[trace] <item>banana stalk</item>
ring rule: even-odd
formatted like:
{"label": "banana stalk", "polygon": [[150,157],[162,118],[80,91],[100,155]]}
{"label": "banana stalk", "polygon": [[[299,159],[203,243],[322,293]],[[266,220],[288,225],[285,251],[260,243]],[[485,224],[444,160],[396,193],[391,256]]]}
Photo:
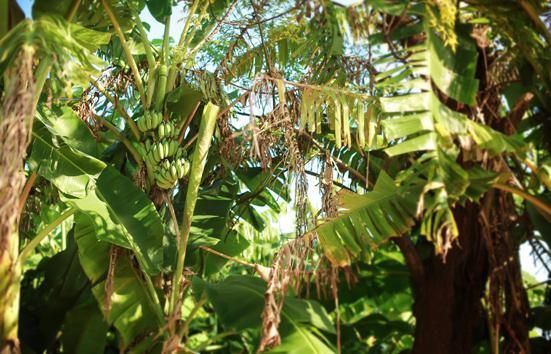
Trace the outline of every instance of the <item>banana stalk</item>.
{"label": "banana stalk", "polygon": [[197,140],[191,161],[191,172],[190,172],[186,198],[184,209],[184,215],[180,231],[180,240],[178,246],[178,255],[176,269],[174,273],[173,284],[170,302],[170,313],[172,314],[177,309],[178,299],[180,295],[180,291],[187,245],[191,226],[191,222],[195,207],[208,152],[214,131],[217,118],[218,117],[219,107],[209,102],[204,109]]}
{"label": "banana stalk", "polygon": [[155,94],[156,82],[156,78],[158,69],[155,65],[149,68],[147,86],[146,101],[144,109],[149,109],[151,106]]}
{"label": "banana stalk", "polygon": [[155,93],[156,91],[155,102],[155,108],[157,111],[161,111],[164,99],[168,73],[168,69],[166,65],[160,65],[158,72],[158,78]]}

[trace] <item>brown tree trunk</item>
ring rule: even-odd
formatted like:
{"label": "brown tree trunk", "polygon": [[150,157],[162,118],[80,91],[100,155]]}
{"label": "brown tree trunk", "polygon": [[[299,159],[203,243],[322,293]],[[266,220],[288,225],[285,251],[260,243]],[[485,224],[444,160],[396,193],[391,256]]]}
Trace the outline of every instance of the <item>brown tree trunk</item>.
{"label": "brown tree trunk", "polygon": [[412,354],[463,354],[470,353],[473,345],[473,334],[476,322],[482,317],[481,301],[488,276],[487,252],[478,219],[480,206],[468,203],[466,207],[456,207],[454,212],[460,233],[458,242],[449,252],[445,260],[440,255],[432,255],[423,263],[413,245],[405,247],[402,240],[396,240],[406,258],[412,277],[412,283],[415,301],[413,308],[413,313],[416,318],[415,340]]}

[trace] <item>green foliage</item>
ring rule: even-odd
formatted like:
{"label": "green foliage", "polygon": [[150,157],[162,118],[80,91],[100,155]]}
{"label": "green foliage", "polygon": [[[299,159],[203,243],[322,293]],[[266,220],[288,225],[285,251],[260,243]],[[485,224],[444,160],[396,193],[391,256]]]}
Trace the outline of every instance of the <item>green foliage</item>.
{"label": "green foliage", "polygon": [[[288,213],[301,213],[294,221],[312,225],[312,243],[306,257],[293,248],[293,262],[281,277],[295,274],[303,283],[271,290],[283,300],[279,329],[281,344],[270,349],[271,353],[336,353],[336,319],[340,321],[340,351],[344,353],[399,353],[412,348],[414,331],[409,273],[402,256],[389,241],[395,237],[411,238],[420,257],[435,253],[446,255],[461,231],[455,220],[457,206],[490,200],[495,182],[513,181],[521,192],[541,202],[538,207],[511,196],[508,210],[516,244],[529,239],[540,259],[549,259],[549,170],[548,161],[549,34],[544,24],[544,7],[533,1],[499,3],[482,0],[457,3],[449,1],[372,1],[344,7],[329,1],[186,1],[183,37],[151,40],[137,17],[145,8],[163,24],[177,5],[173,0],[83,1],[36,1],[33,6],[33,20],[23,20],[9,32],[0,27],[0,74],[11,70],[20,48],[32,48],[36,59],[38,102],[25,169],[28,180],[38,176],[24,207],[21,248],[70,206],[77,212],[53,231],[48,242],[42,242],[24,264],[20,337],[25,352],[103,353],[114,350],[137,353],[171,351],[255,352],[259,346],[267,283],[249,272],[265,273],[295,229]],[[542,286],[530,281],[533,327],[549,332],[549,305]],[[320,177],[321,208],[312,196],[313,181],[304,172]],[[336,278],[324,279],[324,264],[340,267]],[[0,104],[4,102],[9,81],[0,78]],[[543,336],[532,339],[534,352],[548,344]]]}
{"label": "green foliage", "polygon": [[[198,278],[194,278],[194,285],[198,297],[205,293],[225,328],[239,331],[250,328],[258,328],[261,323],[261,314],[264,303],[264,292],[266,284],[258,278],[242,276],[230,276],[220,283],[212,284],[203,282]],[[281,316],[282,345],[269,352],[274,353],[329,353],[333,352],[332,346],[327,341],[320,332],[313,332],[307,329],[311,326],[329,333],[335,333],[330,319],[324,309],[316,302],[289,297],[285,301]],[[245,297],[248,301],[242,301]]]}
{"label": "green foliage", "polygon": [[34,21],[26,20],[21,22],[5,36],[0,39],[0,45],[3,49],[0,55],[0,72],[4,72],[12,63],[19,48],[25,45],[32,47],[38,57],[48,59],[55,57],[53,74],[58,88],[68,90],[72,84],[83,87],[87,87],[89,75],[97,74],[97,68],[103,66],[104,62],[92,53],[99,47],[109,42],[111,34],[88,28],[75,24],[70,24],[61,17],[53,16],[44,16]]}
{"label": "green foliage", "polygon": [[[122,348],[127,348],[132,344],[131,352],[140,352],[152,346],[153,338],[147,336],[157,328],[157,321],[163,319],[155,316],[161,315],[160,306],[147,292],[145,282],[129,255],[120,250],[110,251],[113,246],[106,242],[98,241],[95,232],[96,228],[90,217],[82,214],[77,217],[75,229],[75,239],[78,245],[80,263],[92,285],[92,292],[97,301],[107,323],[116,327],[120,335]],[[116,257],[112,262],[110,258],[111,252],[118,252]],[[106,277],[110,266],[114,267],[113,274]],[[140,342],[136,343],[136,338],[143,338]],[[111,285],[107,287],[106,283],[110,281]]]}
{"label": "green foliage", "polygon": [[155,274],[159,271],[162,264],[162,239],[163,227],[160,219],[151,201],[136,187],[114,169],[99,160],[73,149],[56,138],[47,127],[39,124],[33,131],[34,138],[33,151],[29,161],[34,165],[40,175],[52,182],[59,190],[64,201],[91,216],[95,225],[98,239],[106,241],[124,247],[134,249],[140,263],[148,274]]}
{"label": "green foliage", "polygon": [[339,195],[339,203],[342,209],[339,216],[319,226],[316,231],[325,254],[332,262],[340,266],[350,265],[354,259],[358,259],[369,261],[374,250],[393,236],[400,236],[413,226],[417,199],[419,192],[419,186],[409,186],[405,188],[399,188],[395,186],[393,180],[382,171],[373,190],[364,196],[344,191]]}
{"label": "green foliage", "polygon": [[[62,0],[53,2],[46,0],[38,0],[33,2],[33,18],[40,18],[44,16],[53,16],[66,17],[74,10],[76,10],[75,15],[74,22],[85,27],[101,29],[107,29],[111,24],[108,17],[103,8],[100,0],[81,0],[78,8],[74,9],[75,1],[71,0]],[[134,26],[132,19],[133,13],[140,13],[145,4],[143,0],[130,0],[124,1],[108,0],[107,2],[113,11],[123,28],[129,29]],[[155,3],[155,1],[150,2]]]}
{"label": "green foliage", "polygon": [[146,0],[146,4],[149,11],[156,20],[163,23],[166,17],[172,15],[172,8],[174,1],[172,0]]}

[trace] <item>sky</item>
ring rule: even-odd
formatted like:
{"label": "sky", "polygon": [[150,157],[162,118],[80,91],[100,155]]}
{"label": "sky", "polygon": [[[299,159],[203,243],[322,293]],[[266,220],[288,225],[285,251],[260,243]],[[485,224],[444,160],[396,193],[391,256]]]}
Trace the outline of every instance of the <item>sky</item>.
{"label": "sky", "polygon": [[[531,274],[539,281],[543,281],[547,280],[547,273],[543,267],[535,265],[532,256],[530,255],[531,247],[524,243],[521,247],[520,256],[523,270]],[[183,26],[183,19],[184,15],[183,6],[181,3],[173,9],[173,15],[171,19],[170,30],[170,34],[173,39],[177,40],[180,36],[180,32]],[[162,24],[158,22],[154,19],[146,8],[140,15],[142,21],[147,22],[151,27],[149,35],[151,39],[162,38],[164,29]],[[320,203],[320,197],[315,186],[317,182],[314,178],[308,178],[309,184],[309,189],[308,193],[311,200],[315,207],[318,207]],[[280,227],[283,232],[292,232],[294,229],[294,219],[292,213],[288,212],[280,221]],[[31,17],[31,9],[33,0],[18,0],[17,2],[25,13],[27,17]],[[336,0],[335,2],[345,5],[350,5],[363,0]]]}

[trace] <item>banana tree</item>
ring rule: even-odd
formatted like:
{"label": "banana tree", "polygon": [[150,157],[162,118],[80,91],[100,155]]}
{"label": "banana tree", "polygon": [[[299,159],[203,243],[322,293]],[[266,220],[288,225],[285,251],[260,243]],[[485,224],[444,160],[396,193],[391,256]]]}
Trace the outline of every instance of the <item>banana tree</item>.
{"label": "banana tree", "polygon": [[[173,352],[186,350],[190,322],[206,302],[199,290],[191,292],[191,270],[202,264],[198,246],[229,257],[243,250],[243,240],[228,221],[220,223],[215,217],[251,219],[258,231],[264,229],[266,223],[255,208],[265,206],[281,211],[270,190],[285,196],[285,184],[270,187],[280,174],[265,174],[262,182],[246,175],[244,185],[219,190],[229,194],[226,198],[209,198],[210,190],[218,190],[212,181],[222,166],[216,153],[210,148],[218,118],[228,115],[232,106],[214,78],[194,72],[193,67],[202,48],[220,29],[219,16],[228,17],[236,5],[223,1],[189,3],[179,41],[171,42],[169,27],[173,3],[169,1],[65,1],[52,6],[48,1],[36,1],[33,6],[33,20],[22,21],[2,37],[3,108],[6,115],[19,112],[16,121],[24,127],[18,153],[3,155],[3,166],[15,166],[7,171],[6,181],[19,181],[16,186],[6,185],[6,208],[18,201],[24,206],[28,193],[41,193],[33,183],[47,183],[57,190],[56,202],[66,209],[19,247],[19,236],[13,230],[19,219],[19,213],[7,214],[6,230],[2,232],[2,287],[2,351],[19,353],[18,331],[24,339],[33,338],[27,327],[18,330],[21,269],[25,269],[41,244],[53,231],[69,225],[70,232],[63,235],[66,250],[50,259],[44,259],[37,269],[52,281],[39,288],[49,292],[53,281],[69,282],[84,275],[87,280],[74,288],[59,290],[68,301],[62,306],[47,307],[44,313],[61,317],[52,322],[50,316],[41,313],[40,341],[23,342],[23,349],[41,350],[58,347],[56,329],[64,328],[61,343],[65,351],[102,351],[111,327],[116,330],[116,345],[123,351],[135,352],[152,351]],[[146,6],[155,18],[166,25],[161,41],[151,41],[139,15]],[[312,326],[331,331],[327,315],[318,306],[300,316]],[[74,263],[70,273],[58,278],[47,270],[67,260]],[[307,334],[311,327],[292,323],[288,332],[289,344],[298,341],[297,333]],[[26,101],[10,101],[30,83],[36,84]],[[77,330],[68,330],[78,315],[90,316],[85,326]],[[229,186],[241,177],[233,174],[215,181]],[[254,279],[244,278],[241,286],[258,287]],[[39,312],[23,297],[23,309]],[[219,257],[208,263],[219,268],[223,265]],[[314,315],[323,318],[323,323],[307,319]],[[12,140],[6,135],[2,141],[9,147]],[[23,72],[19,86],[12,83]],[[314,348],[329,348],[320,341]],[[28,142],[31,154],[24,160]],[[24,278],[34,277],[36,273],[28,271]],[[235,238],[228,239],[222,235],[230,232]],[[23,172],[29,177],[23,188]],[[189,301],[197,310],[188,311]],[[213,214],[212,206],[223,209]],[[206,345],[204,341],[193,344],[199,347]],[[86,333],[85,327],[99,329]],[[314,341],[322,334],[310,335]],[[32,280],[27,285],[35,292]],[[37,61],[35,77],[32,70]]]}
{"label": "banana tree", "polygon": [[[483,1],[381,1],[345,6],[328,1],[185,1],[183,8],[170,1],[81,0],[52,2],[36,0],[31,21],[12,16],[0,30],[2,138],[0,269],[2,352],[103,352],[110,349],[123,352],[256,351],[316,353],[412,350],[417,353],[469,353],[476,341],[474,329],[486,315],[485,347],[494,352],[529,352],[528,306],[519,266],[518,244],[528,237],[540,257],[545,257],[549,217],[546,130],[549,32],[542,21],[544,9],[538,2],[521,1],[498,5]],[[284,203],[296,211],[295,235],[271,230],[285,212]],[[150,24],[142,22],[145,9],[165,28],[161,39],[151,39]],[[320,178],[321,208],[309,203],[311,177]],[[181,11],[178,38],[169,37]],[[538,327],[545,329],[545,307],[539,313]],[[411,292],[404,284],[406,265],[411,279]],[[515,26],[505,20],[515,13]],[[407,313],[410,305],[415,321]]]}

